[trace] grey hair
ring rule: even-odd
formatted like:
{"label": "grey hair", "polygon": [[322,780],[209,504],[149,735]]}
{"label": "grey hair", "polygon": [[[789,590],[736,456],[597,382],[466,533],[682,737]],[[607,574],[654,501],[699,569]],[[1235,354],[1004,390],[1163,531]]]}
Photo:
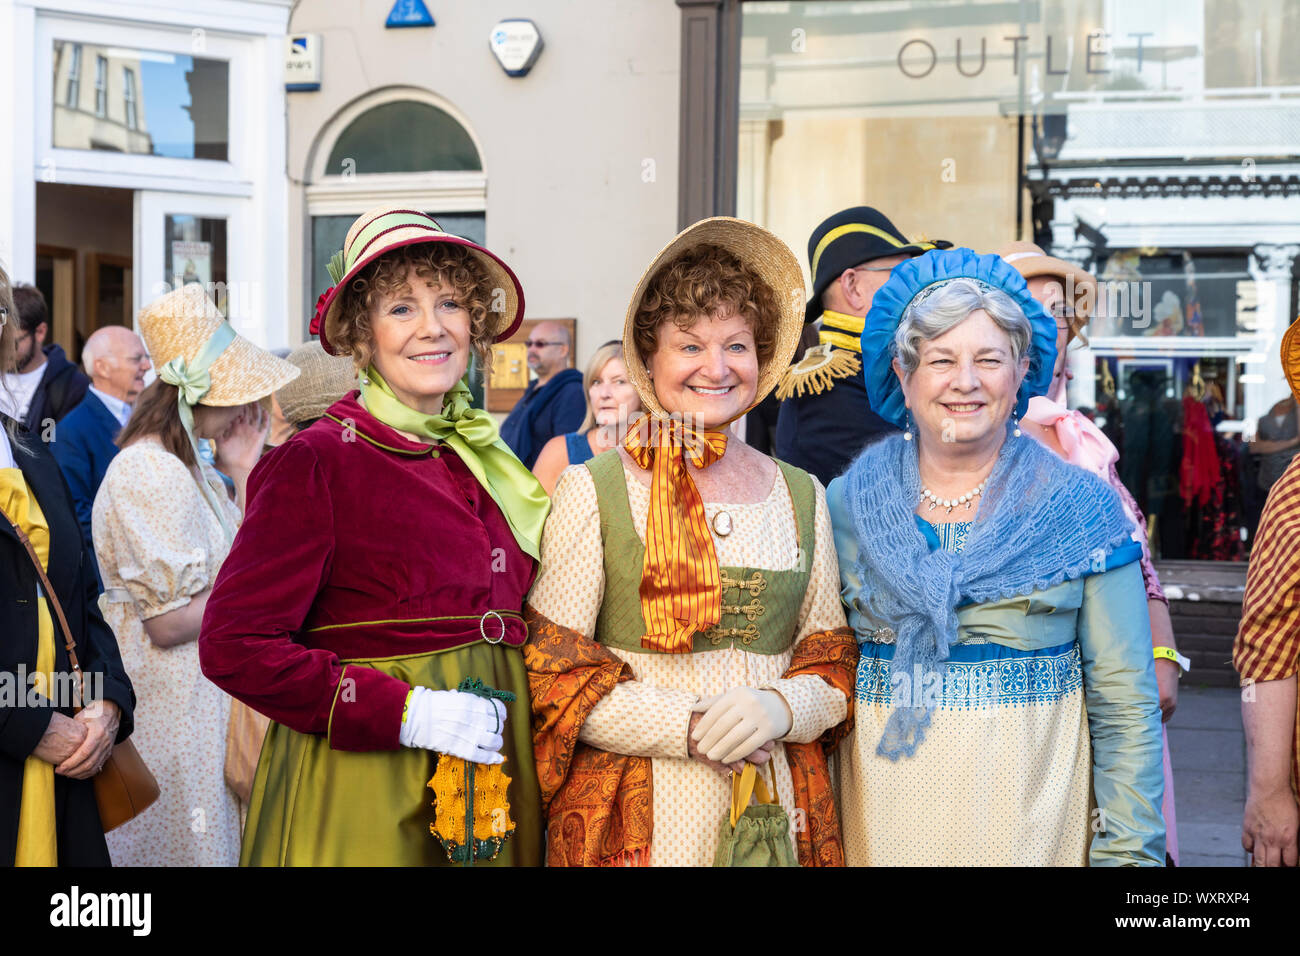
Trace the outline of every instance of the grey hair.
{"label": "grey hair", "polygon": [[895,334],[893,348],[905,375],[911,375],[920,364],[920,344],[941,336],[964,321],[974,311],[983,309],[1010,339],[1013,365],[1019,365],[1032,340],[1032,325],[1014,299],[1005,292],[974,279],[961,277],[934,284],[922,291],[906,308]]}

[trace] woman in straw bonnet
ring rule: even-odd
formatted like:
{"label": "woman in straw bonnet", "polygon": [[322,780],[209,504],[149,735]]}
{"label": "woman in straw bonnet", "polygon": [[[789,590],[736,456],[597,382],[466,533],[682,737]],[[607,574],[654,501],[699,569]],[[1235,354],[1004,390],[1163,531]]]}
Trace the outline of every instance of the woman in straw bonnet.
{"label": "woman in straw bonnet", "polygon": [[531,634],[525,652],[532,682],[538,764],[547,816],[550,865],[707,865],[713,861],[733,791],[727,775],[749,761],[770,766],[777,798],[796,825],[798,860],[806,866],[842,863],[838,824],[827,772],[826,751],[846,728],[855,653],[838,598],[838,579],[824,492],[813,477],[752,450],[724,430],[770,392],[789,363],[802,327],[803,283],[797,259],[780,240],[751,223],[720,217],[699,222],[676,237],[652,262],[634,292],[625,323],[625,362],[645,409],[619,447],[563,472],[544,536],[542,563],[526,609]]}
{"label": "woman in straw bonnet", "polygon": [[[110,862],[92,781],[115,745],[132,734],[134,696],[115,641],[96,605],[98,585],[72,502],[55,459],[46,444],[19,423],[0,412],[0,866],[108,866]],[[0,370],[12,363],[19,333],[9,277],[0,266]],[[73,674],[66,644],[69,637],[84,673],[88,706],[78,711],[67,678]],[[37,557],[73,633],[65,636],[31,555]]]}
{"label": "woman in straw bonnet", "polygon": [[[361,387],[327,409],[322,419],[265,456],[251,479],[249,511],[209,603],[200,648],[206,675],[272,721],[254,780],[241,862],[245,865],[447,865],[457,838],[444,832],[429,779],[477,765],[479,780],[508,778],[508,810],[473,845],[478,863],[537,865],[541,859],[541,820],[528,717],[527,682],[520,649],[527,635],[520,610],[533,575],[548,499],[534,478],[502,443],[490,415],[471,407],[465,376],[472,352],[486,360],[491,344],[512,334],[523,319],[523,294],[513,273],[490,251],[444,231],[428,216],[398,208],[378,208],[358,218],[330,266],[336,285],[320,297],[314,326],[326,351],[353,356]],[[429,830],[434,823],[449,842],[441,844]],[[438,809],[462,805],[463,791]]]}
{"label": "woman in straw bonnet", "polygon": [[898,267],[876,296],[862,332],[865,382],[873,410],[906,431],[867,448],[827,490],[846,602],[860,648],[854,735],[840,768],[845,845],[850,865],[1164,865],[1160,723],[1139,547],[1116,494],[1096,475],[1075,467],[1019,431],[1017,419],[1051,381],[1057,329],[1016,271],[999,257],[955,249],[927,253]]}
{"label": "woman in straw bonnet", "polygon": [[[131,419],[117,439],[122,450],[108,468],[93,507],[92,532],[105,590],[101,602],[138,693],[134,742],[158,781],[162,794],[155,805],[107,836],[116,865],[235,865],[239,847],[238,803],[222,778],[230,699],[200,673],[197,640],[204,607],[240,520],[248,474],[260,453],[268,419],[257,402],[298,374],[297,370],[236,334],[198,284],[188,284],[150,303],[138,314],[139,329],[159,376],[140,396]],[[199,458],[196,439],[215,439],[215,467],[234,481],[237,499],[232,501],[220,476]]]}

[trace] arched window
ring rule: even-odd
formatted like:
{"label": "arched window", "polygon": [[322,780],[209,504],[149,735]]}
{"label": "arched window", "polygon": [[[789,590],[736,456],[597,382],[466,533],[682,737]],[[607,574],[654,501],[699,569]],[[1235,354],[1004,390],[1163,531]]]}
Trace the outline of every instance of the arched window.
{"label": "arched window", "polygon": [[453,105],[430,92],[413,87],[388,88],[372,92],[343,108],[321,129],[308,162],[305,196],[310,230],[303,293],[304,334],[318,294],[331,285],[325,265],[342,244],[347,231],[356,216],[379,205],[397,205],[430,213],[446,231],[483,243],[486,231],[486,174],[482,153],[468,120]]}
{"label": "arched window", "polygon": [[375,106],[353,119],[336,140],[325,169],[327,175],[366,175],[380,173],[409,173],[431,171],[481,171],[482,165],[478,151],[464,127],[446,112],[432,105],[412,100],[399,100]]}

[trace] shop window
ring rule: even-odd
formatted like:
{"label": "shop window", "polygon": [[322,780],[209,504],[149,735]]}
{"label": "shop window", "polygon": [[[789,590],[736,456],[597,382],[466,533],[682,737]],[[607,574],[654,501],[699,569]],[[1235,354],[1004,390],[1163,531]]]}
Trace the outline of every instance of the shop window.
{"label": "shop window", "polygon": [[191,215],[169,214],[164,217],[165,239],[165,281],[173,288],[196,282],[202,284],[219,309],[228,314],[227,235],[227,220],[223,218],[208,218]]}
{"label": "shop window", "polygon": [[[60,62],[67,58],[66,95],[62,103],[56,98],[53,109],[52,137],[55,148],[98,150],[186,159],[228,160],[230,65],[225,61],[168,52],[93,45],[54,40],[55,79],[57,83]],[[78,110],[82,47],[92,52],[96,59],[94,114]],[[123,109],[109,104],[109,75],[123,77]]]}
{"label": "shop window", "polygon": [[335,142],[325,169],[326,175],[363,175],[381,173],[406,173],[428,171],[477,171],[483,168],[478,152],[466,130],[452,116],[432,105],[415,101],[403,100],[379,105],[360,115],[347,126]]}
{"label": "shop window", "polygon": [[1217,252],[1202,250],[1143,249],[1111,251],[1106,255],[1096,274],[1104,281],[1098,292],[1105,301],[1098,303],[1090,329],[1094,337],[1123,336],[1145,338],[1229,338],[1255,334],[1256,284],[1249,273],[1246,251]]}

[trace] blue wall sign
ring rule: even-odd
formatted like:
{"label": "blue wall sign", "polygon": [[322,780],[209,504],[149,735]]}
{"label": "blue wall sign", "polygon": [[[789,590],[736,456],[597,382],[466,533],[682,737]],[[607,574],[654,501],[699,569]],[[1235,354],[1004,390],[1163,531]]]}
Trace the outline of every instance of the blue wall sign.
{"label": "blue wall sign", "polygon": [[389,14],[385,24],[386,28],[423,27],[431,27],[436,25],[433,17],[422,0],[397,0]]}

